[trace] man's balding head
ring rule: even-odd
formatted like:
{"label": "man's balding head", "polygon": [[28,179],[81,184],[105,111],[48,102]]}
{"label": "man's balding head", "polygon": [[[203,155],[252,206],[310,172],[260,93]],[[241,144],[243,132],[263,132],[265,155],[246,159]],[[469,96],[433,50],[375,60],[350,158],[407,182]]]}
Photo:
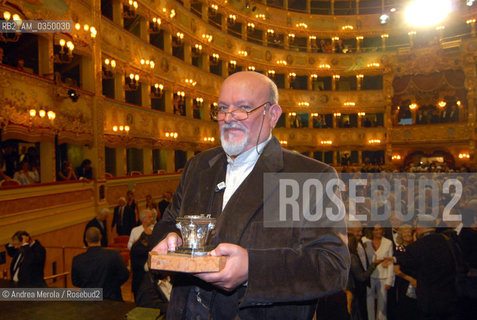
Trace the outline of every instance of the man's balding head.
{"label": "man's balding head", "polygon": [[99,244],[101,240],[101,233],[99,229],[95,227],[91,227],[86,230],[85,238],[88,245],[89,246],[97,244],[99,245]]}
{"label": "man's balding head", "polygon": [[[281,114],[281,108],[278,104],[278,91],[276,86],[271,79],[259,73],[246,71],[234,73],[223,82],[220,92],[218,104],[219,110],[227,112],[224,119],[219,120],[219,125],[221,132],[221,138],[222,146],[227,154],[231,156],[236,156],[246,151],[267,140],[276,124]],[[238,120],[230,113],[237,110],[248,111],[247,119],[242,120]]]}

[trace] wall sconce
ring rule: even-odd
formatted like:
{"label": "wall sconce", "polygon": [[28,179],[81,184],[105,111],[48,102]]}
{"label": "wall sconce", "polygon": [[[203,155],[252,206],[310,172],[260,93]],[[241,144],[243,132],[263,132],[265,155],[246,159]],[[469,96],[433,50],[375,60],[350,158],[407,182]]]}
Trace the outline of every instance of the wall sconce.
{"label": "wall sconce", "polygon": [[321,69],[329,69],[332,67],[328,64],[320,64],[318,67]]}
{"label": "wall sconce", "polygon": [[176,15],[176,13],[174,9],[171,9],[169,16],[170,19],[173,19]]}
{"label": "wall sconce", "polygon": [[250,71],[255,71],[256,67],[255,69],[255,66],[248,66],[247,70]]}
{"label": "wall sconce", "polygon": [[52,111],[47,111],[43,109],[40,109],[37,113],[37,110],[32,108],[28,111],[29,115],[32,120],[32,121],[37,117],[39,117],[41,119],[45,118],[46,115],[50,121],[54,121],[54,120],[56,117],[56,113]]}
{"label": "wall sconce", "polygon": [[363,117],[367,114],[364,112],[358,112],[357,116],[358,114],[358,117]]}
{"label": "wall sconce", "polygon": [[339,80],[340,79],[340,75],[334,75],[332,76],[333,80]]}
{"label": "wall sconce", "polygon": [[177,93],[176,91],[176,96],[180,102],[184,101],[185,99],[185,92],[183,91],[178,91]]}
{"label": "wall sconce", "polygon": [[339,37],[335,36],[336,37],[332,37],[331,40],[334,41],[339,41]]}
{"label": "wall sconce", "polygon": [[256,18],[264,21],[265,19],[266,21],[266,17],[265,14],[256,14],[255,17]]}
{"label": "wall sconce", "polygon": [[393,154],[395,155],[392,155],[392,159],[393,161],[397,161],[401,160],[401,155],[397,154]]}
{"label": "wall sconce", "polygon": [[372,139],[368,140],[368,143],[371,144],[380,144],[381,142],[381,140],[379,139]]}
{"label": "wall sconce", "polygon": [[202,97],[197,97],[195,100],[195,102],[197,106],[198,107],[202,107],[204,100]]}
{"label": "wall sconce", "polygon": [[200,56],[202,52],[202,48],[203,48],[201,44],[196,44],[192,47],[191,52],[193,57],[198,57]]}
{"label": "wall sconce", "polygon": [[178,133],[176,132],[165,132],[165,137],[171,139],[177,139],[178,137]]}
{"label": "wall sconce", "polygon": [[209,9],[209,14],[213,16],[215,16],[217,13],[218,9],[218,5],[216,4],[211,4],[210,8]]}
{"label": "wall sconce", "polygon": [[269,29],[268,28],[267,33],[269,36],[273,36],[275,32],[273,29]]}
{"label": "wall sconce", "polygon": [[213,65],[217,65],[219,62],[219,58],[220,58],[219,54],[215,53],[210,57],[210,61]]}
{"label": "wall sconce", "polygon": [[311,116],[313,117],[317,117],[320,115],[317,113],[311,113]]}
{"label": "wall sconce", "polygon": [[363,74],[360,74],[356,75],[356,77],[359,81],[360,80],[364,78],[364,75]]}
{"label": "wall sconce", "polygon": [[213,36],[209,34],[202,34],[202,38],[205,39],[203,40],[209,43],[211,43],[213,40]]}
{"label": "wall sconce", "polygon": [[332,140],[322,140],[319,142],[323,145],[332,145]]}
{"label": "wall sconce", "polygon": [[116,61],[113,59],[105,58],[102,67],[102,75],[103,79],[111,79],[114,77],[114,73],[116,65]]}
{"label": "wall sconce", "polygon": [[268,70],[267,73],[268,77],[273,78],[275,77],[276,72],[273,70]]}
{"label": "wall sconce", "polygon": [[413,103],[409,105],[409,109],[412,111],[416,109],[418,106],[416,103]]}
{"label": "wall sconce", "polygon": [[292,117],[290,116],[296,116],[296,113],[294,112],[290,112],[292,113],[288,113],[288,116]]}
{"label": "wall sconce", "polygon": [[163,84],[161,84],[155,83],[153,87],[152,88],[151,93],[153,97],[154,98],[158,98],[162,97],[164,88]]}
{"label": "wall sconce", "polygon": [[277,65],[281,65],[286,66],[287,64],[286,60],[278,60],[276,61]]}
{"label": "wall sconce", "polygon": [[344,105],[346,107],[354,107],[356,105],[355,102],[345,102]]}
{"label": "wall sconce", "polygon": [[152,33],[159,33],[160,31],[160,26],[162,22],[160,18],[156,17],[154,17],[149,23],[149,32]]}
{"label": "wall sconce", "polygon": [[244,57],[248,56],[248,52],[244,50],[240,50],[239,52],[238,50],[238,54]]}
{"label": "wall sconce", "polygon": [[362,36],[357,36],[356,39],[358,41],[362,40],[365,38]]}
{"label": "wall sconce", "polygon": [[155,65],[154,61],[150,60],[141,59],[140,62],[142,66],[147,66],[151,69],[154,69]]}
{"label": "wall sconce", "polygon": [[114,125],[113,127],[113,131],[116,132],[128,134],[130,130],[130,127],[127,125]]}
{"label": "wall sconce", "polygon": [[341,113],[333,113],[333,116],[336,117],[341,117]]}
{"label": "wall sconce", "polygon": [[316,36],[309,36],[309,39],[312,40],[316,40]]}
{"label": "wall sconce", "polygon": [[[21,33],[22,32],[1,32],[0,35],[0,40],[3,42],[16,42],[20,39]],[[3,13],[3,17],[5,21],[9,21],[12,20],[18,24],[22,21],[19,15],[15,13],[15,14],[12,15],[9,11],[4,11]]]}
{"label": "wall sconce", "polygon": [[316,81],[318,77],[318,75],[316,74],[311,74],[310,77],[312,81]]}
{"label": "wall sconce", "polygon": [[279,141],[281,145],[287,145],[288,144],[287,140],[281,140]]}
{"label": "wall sconce", "polygon": [[308,25],[304,23],[300,23],[296,24],[297,29],[298,28],[307,29],[308,27]]}
{"label": "wall sconce", "polygon": [[255,28],[255,24],[250,22],[247,24],[247,27],[248,31],[253,32]]}
{"label": "wall sconce", "polygon": [[140,78],[138,74],[135,74],[131,73],[126,79],[126,91],[135,91],[138,89],[139,85],[139,80]]}
{"label": "wall sconce", "polygon": [[292,82],[296,80],[296,73],[289,73],[289,78],[290,82]]}
{"label": "wall sconce", "polygon": [[459,159],[466,160],[470,159],[470,157],[469,153],[461,153],[458,155]]}
{"label": "wall sconce", "polygon": [[204,142],[209,143],[214,143],[215,139],[214,137],[204,137],[203,140]]}
{"label": "wall sconce", "polygon": [[378,63],[371,63],[367,64],[367,67],[370,68],[379,68],[380,66],[380,64]]}
{"label": "wall sconce", "polygon": [[197,82],[195,80],[191,79],[185,79],[185,83],[192,86],[196,86]]}
{"label": "wall sconce", "polygon": [[355,28],[351,25],[345,25],[344,27],[343,25],[341,29],[344,31],[348,30],[352,30]]}
{"label": "wall sconce", "polygon": [[385,39],[389,38],[389,35],[387,34],[381,34],[381,38],[384,39]]}
{"label": "wall sconce", "polygon": [[291,33],[289,35],[288,33],[288,38],[290,43],[293,43],[295,39],[295,34]]}
{"label": "wall sconce", "polygon": [[136,11],[138,7],[138,3],[137,1],[129,0],[123,4],[123,17],[128,18],[134,18],[136,15]]}
{"label": "wall sconce", "polygon": [[307,102],[299,102],[298,105],[300,107],[309,107],[309,103]]}
{"label": "wall sconce", "polygon": [[232,25],[235,24],[236,20],[236,15],[230,14],[228,17],[228,23]]}
{"label": "wall sconce", "polygon": [[229,71],[231,72],[235,71],[237,63],[235,60],[230,60],[228,64]]}
{"label": "wall sconce", "polygon": [[59,40],[60,49],[59,53],[58,53],[54,55],[54,59],[55,63],[61,63],[59,64],[69,63],[73,60],[73,55],[74,45],[72,41],[67,41],[63,39]]}
{"label": "wall sconce", "polygon": [[444,108],[446,106],[446,102],[443,100],[441,101],[439,101],[437,105],[439,106],[437,107]]}
{"label": "wall sconce", "polygon": [[183,44],[184,34],[180,32],[177,32],[175,37],[172,38],[174,39],[173,44],[175,46],[181,46]]}
{"label": "wall sconce", "polygon": [[460,107],[461,107],[462,104],[460,100],[459,99],[456,103],[457,106]]}

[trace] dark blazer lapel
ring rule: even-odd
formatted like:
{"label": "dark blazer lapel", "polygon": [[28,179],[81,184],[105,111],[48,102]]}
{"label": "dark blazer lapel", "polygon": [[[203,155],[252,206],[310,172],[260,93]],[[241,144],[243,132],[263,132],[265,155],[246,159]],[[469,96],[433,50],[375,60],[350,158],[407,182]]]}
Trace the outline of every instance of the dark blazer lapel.
{"label": "dark blazer lapel", "polygon": [[[264,173],[268,172],[273,173],[281,171],[283,167],[283,154],[279,143],[274,136],[264,149],[253,170],[243,182],[229,200],[222,213],[217,220],[217,235],[220,242],[240,243],[241,238],[244,231],[257,213],[262,212],[263,200],[269,196],[263,194],[264,184]],[[234,224],[228,223],[231,219],[226,218],[230,215],[233,215]]]}
{"label": "dark blazer lapel", "polygon": [[[218,183],[225,181],[226,169],[226,155],[222,152],[209,160],[209,168],[200,172],[199,176],[200,182],[196,182],[202,186],[205,186],[204,190],[200,190],[199,195],[200,199],[199,203],[206,204],[206,208],[203,208],[204,212],[199,212],[199,214],[211,214],[213,218],[219,216],[222,210],[222,200],[223,190],[216,192],[216,187]],[[184,213],[188,215],[192,213]]]}

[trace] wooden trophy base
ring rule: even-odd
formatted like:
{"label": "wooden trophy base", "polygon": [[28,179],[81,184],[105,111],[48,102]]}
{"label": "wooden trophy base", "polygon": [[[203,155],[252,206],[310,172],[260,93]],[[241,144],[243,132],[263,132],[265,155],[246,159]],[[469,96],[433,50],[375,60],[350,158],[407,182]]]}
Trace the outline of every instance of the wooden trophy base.
{"label": "wooden trophy base", "polygon": [[173,253],[161,254],[154,252],[149,252],[148,266],[152,270],[160,270],[190,273],[212,272],[216,272],[220,271],[225,267],[226,257],[222,256],[219,257],[206,255],[202,256],[192,256],[187,254]]}

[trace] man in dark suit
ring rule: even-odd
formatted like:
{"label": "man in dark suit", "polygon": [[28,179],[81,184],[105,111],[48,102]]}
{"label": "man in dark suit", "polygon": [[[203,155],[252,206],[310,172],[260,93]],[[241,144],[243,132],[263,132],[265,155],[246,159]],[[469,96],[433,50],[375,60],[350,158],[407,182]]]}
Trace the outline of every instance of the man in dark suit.
{"label": "man in dark suit", "polygon": [[416,294],[418,307],[421,313],[421,319],[433,319],[438,320],[453,319],[455,315],[456,299],[455,279],[456,275],[455,264],[452,252],[450,248],[450,240],[441,234],[436,233],[436,222],[431,215],[419,214],[417,217],[417,227],[416,229],[417,241],[406,247],[406,251],[395,258],[395,262],[399,265],[404,273],[409,274],[416,278],[417,282]]}
{"label": "man in dark suit", "polygon": [[22,286],[41,287],[46,286],[44,279],[44,268],[46,256],[46,251],[38,240],[33,240],[26,231],[17,231],[12,237],[12,243],[6,245],[7,252],[13,259],[10,266],[10,272],[12,280]]}
{"label": "man in dark suit", "polygon": [[85,246],[88,246],[86,239],[86,231],[91,227],[95,227],[99,229],[101,233],[101,246],[103,247],[107,247],[108,245],[107,228],[107,216],[109,213],[109,209],[105,208],[103,208],[98,212],[97,216],[90,221],[88,223],[85,228],[83,239]]}
{"label": "man in dark suit", "polygon": [[129,272],[125,265],[123,260],[118,252],[113,250],[104,249],[100,246],[101,236],[100,230],[94,226],[86,230],[86,240],[88,244],[88,249],[85,253],[78,255],[73,258],[71,276],[73,285],[82,288],[103,288],[103,298],[113,300],[122,301],[121,286],[129,277]]}
{"label": "man in dark suit", "polygon": [[[187,163],[172,202],[161,221],[156,224],[149,245],[157,252],[172,250],[183,243],[175,224],[177,217],[200,212],[210,214],[217,219],[215,233],[210,244],[217,247],[209,253],[213,256],[226,256],[225,268],[219,272],[201,273],[194,276],[181,274],[176,275],[167,315],[168,319],[259,319],[312,319],[319,298],[338,292],[345,287],[349,266],[349,254],[345,243],[346,231],[343,221],[332,224],[317,223],[310,227],[302,216],[296,224],[286,227],[265,227],[263,222],[271,222],[265,217],[270,213],[277,213],[278,184],[276,180],[264,181],[267,177],[277,178],[277,173],[305,173],[309,176],[315,173],[325,173],[336,178],[335,170],[320,162],[281,148],[280,142],[270,134],[282,112],[278,102],[278,91],[276,86],[267,76],[254,72],[238,72],[227,78],[221,88],[217,109],[212,111],[212,117],[218,121],[221,134],[221,147],[201,152]],[[265,191],[264,186],[271,189]]]}
{"label": "man in dark suit", "polygon": [[135,210],[125,204],[127,204],[125,197],[121,197],[119,200],[118,206],[114,208],[114,213],[113,220],[111,228],[113,229],[116,224],[116,230],[118,235],[125,235],[129,236],[131,232],[132,228],[136,227],[136,216],[134,211]]}

